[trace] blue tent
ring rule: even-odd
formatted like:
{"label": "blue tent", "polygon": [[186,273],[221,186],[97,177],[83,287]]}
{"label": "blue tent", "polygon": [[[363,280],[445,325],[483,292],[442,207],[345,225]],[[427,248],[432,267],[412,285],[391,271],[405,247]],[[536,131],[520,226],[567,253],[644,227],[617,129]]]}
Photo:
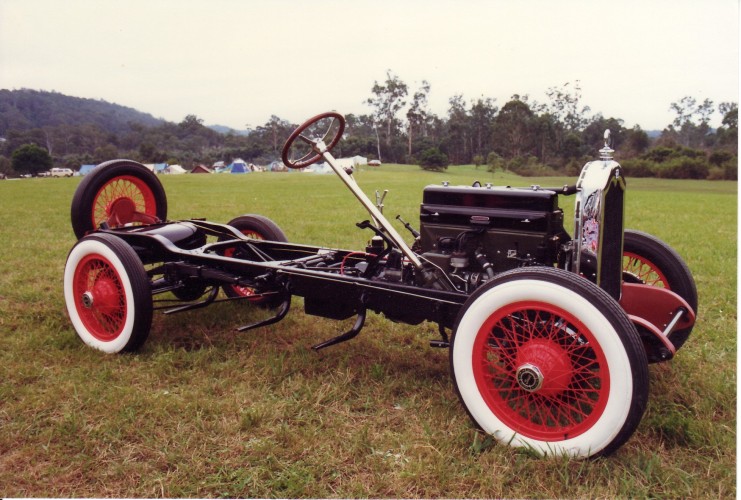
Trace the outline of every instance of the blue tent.
{"label": "blue tent", "polygon": [[251,170],[243,160],[237,159],[232,162],[227,168],[233,174],[242,174],[251,172]]}

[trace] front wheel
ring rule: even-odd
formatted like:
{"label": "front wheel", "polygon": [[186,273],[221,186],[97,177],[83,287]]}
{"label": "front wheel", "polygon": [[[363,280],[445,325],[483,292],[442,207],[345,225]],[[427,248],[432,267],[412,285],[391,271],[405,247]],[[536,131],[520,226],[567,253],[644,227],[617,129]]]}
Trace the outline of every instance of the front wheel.
{"label": "front wheel", "polygon": [[[651,286],[668,289],[683,298],[696,314],[698,306],[698,299],[696,287],[693,277],[688,267],[676,251],[663,241],[647,233],[634,230],[626,230],[624,234],[623,275],[625,279]],[[669,337],[676,350],[680,349],[689,337],[692,327],[674,331]]]}
{"label": "front wheel", "polygon": [[498,275],[470,297],[459,313],[450,352],[451,370],[458,395],[475,423],[502,443],[531,449],[540,454],[588,457],[609,454],[623,444],[634,432],[645,410],[648,396],[648,372],[646,356],[636,329],[617,303],[603,290],[577,275],[555,268],[523,268]]}
{"label": "front wheel", "polygon": [[150,283],[142,263],[133,249],[120,239],[109,234],[101,233],[91,235],[79,240],[69,253],[65,267],[64,280],[64,293],[69,317],[79,337],[89,346],[108,353],[137,350],[149,335],[152,318],[152,301]]}

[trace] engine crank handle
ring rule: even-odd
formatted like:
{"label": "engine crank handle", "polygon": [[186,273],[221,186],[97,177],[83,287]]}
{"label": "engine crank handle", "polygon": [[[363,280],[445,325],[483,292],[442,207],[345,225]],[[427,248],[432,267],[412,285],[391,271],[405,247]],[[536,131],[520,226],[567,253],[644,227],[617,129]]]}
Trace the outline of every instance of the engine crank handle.
{"label": "engine crank handle", "polygon": [[366,209],[372,217],[386,233],[396,246],[409,261],[414,265],[416,269],[422,269],[422,263],[415,253],[409,247],[400,235],[386,218],[359,187],[352,176],[351,176],[336,164],[335,158],[325,149],[321,154],[328,164]]}

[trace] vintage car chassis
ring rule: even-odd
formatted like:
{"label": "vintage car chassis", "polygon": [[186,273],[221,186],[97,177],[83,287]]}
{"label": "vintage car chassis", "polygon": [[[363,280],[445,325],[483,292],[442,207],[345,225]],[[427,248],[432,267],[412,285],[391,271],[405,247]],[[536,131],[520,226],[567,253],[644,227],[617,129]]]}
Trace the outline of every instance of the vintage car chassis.
{"label": "vintage car chassis", "polygon": [[[240,332],[279,322],[289,312],[293,296],[303,297],[305,313],[340,320],[357,317],[349,330],[312,347],[317,350],[354,338],[362,330],[369,310],[406,324],[437,323],[440,337],[431,341],[431,346],[450,348],[451,373],[458,396],[475,423],[502,443],[534,449],[540,453],[587,457],[610,454],[632,435],[645,409],[648,396],[648,363],[671,359],[686,340],[695,322],[696,290],[690,272],[675,252],[652,236],[623,230],[625,180],[606,143],[601,159],[586,165],[576,185],[552,189],[475,186],[452,189],[428,187],[422,207],[423,235],[404,223],[416,238],[410,247],[382,213],[382,202],[373,204],[329,152],[343,136],[344,118],[336,113],[325,113],[308,120],[290,136],[283,150],[284,164],[299,169],[323,158],[372,216],[356,225],[373,233],[368,247],[360,252],[291,243],[274,223],[261,215],[243,215],[224,225],[199,219],[166,222],[166,198],[160,182],[144,166],[125,159],[103,163],[80,183],[72,203],[72,226],[79,239],[68,256],[64,280],[67,309],[76,332],[88,345],[109,353],[137,350],[149,336],[153,309],[169,314],[196,310],[224,300],[244,300],[274,310],[270,318],[237,328]],[[576,195],[575,238],[571,238],[561,229],[562,214],[554,202],[559,195]],[[516,248],[500,252],[491,245],[500,237]],[[537,219],[544,230],[525,234]],[[625,267],[634,260],[649,273]],[[529,210],[529,202],[541,204],[544,211]],[[523,251],[520,243],[543,240]],[[170,292],[176,299],[153,300]],[[506,228],[495,229],[498,219]]]}

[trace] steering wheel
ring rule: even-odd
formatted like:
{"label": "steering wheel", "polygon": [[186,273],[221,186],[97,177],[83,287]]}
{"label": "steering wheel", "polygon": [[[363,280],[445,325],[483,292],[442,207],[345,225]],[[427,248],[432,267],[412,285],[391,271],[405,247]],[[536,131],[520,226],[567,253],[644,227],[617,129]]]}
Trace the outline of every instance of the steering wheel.
{"label": "steering wheel", "polygon": [[298,169],[304,168],[322,159],[322,153],[315,147],[322,141],[326,147],[325,151],[329,151],[341,140],[345,126],[345,119],[341,114],[334,112],[326,112],[315,116],[309,119],[296,129],[289,137],[283,147],[281,157],[284,164],[289,168]]}

